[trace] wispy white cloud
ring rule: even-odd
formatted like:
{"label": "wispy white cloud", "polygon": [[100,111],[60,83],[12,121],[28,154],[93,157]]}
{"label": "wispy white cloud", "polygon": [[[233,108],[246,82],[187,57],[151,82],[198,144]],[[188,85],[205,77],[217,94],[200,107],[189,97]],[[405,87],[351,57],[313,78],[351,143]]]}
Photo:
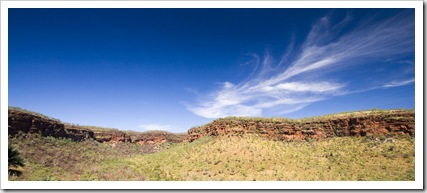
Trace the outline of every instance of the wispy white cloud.
{"label": "wispy white cloud", "polygon": [[387,88],[391,87],[395,87],[407,85],[412,83],[415,82],[415,79],[411,79],[409,80],[397,81],[393,81],[385,84],[381,87]]}
{"label": "wispy white cloud", "polygon": [[173,127],[169,125],[157,124],[141,124],[143,125],[138,125],[138,128],[145,130],[158,130],[169,131],[173,129]]}
{"label": "wispy white cloud", "polygon": [[[400,57],[412,52],[414,48],[414,34],[409,32],[413,32],[414,25],[411,12],[403,12],[391,18],[374,23],[366,22],[344,33],[340,31],[351,19],[347,17],[337,24],[333,25],[329,17],[323,17],[314,25],[295,57],[290,57],[290,53],[294,53],[295,46],[292,40],[285,53],[278,63],[274,65],[272,56],[267,52],[263,58],[254,54],[254,60],[257,64],[257,68],[248,80],[237,84],[226,82],[217,90],[201,98],[198,103],[192,105],[186,104],[187,109],[197,115],[208,118],[216,118],[230,116],[260,116],[267,111],[281,114],[299,110],[312,103],[324,100],[337,95],[343,95],[351,92],[347,86],[349,83],[336,80],[323,76],[326,72],[343,69],[377,59],[391,59]],[[409,84],[410,80],[401,82],[389,82],[381,87],[391,87]]]}
{"label": "wispy white cloud", "polygon": [[307,83],[299,82],[288,82],[284,83],[281,83],[274,87],[269,86],[265,87],[267,91],[276,89],[279,90],[295,92],[307,92],[322,93],[334,91],[344,87],[344,85],[336,83],[324,82]]}

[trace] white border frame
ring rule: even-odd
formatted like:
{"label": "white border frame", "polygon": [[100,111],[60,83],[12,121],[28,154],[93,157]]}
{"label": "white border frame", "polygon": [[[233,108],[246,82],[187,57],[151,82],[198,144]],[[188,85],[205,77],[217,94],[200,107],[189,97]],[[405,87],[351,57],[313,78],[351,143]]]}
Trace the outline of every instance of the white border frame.
{"label": "white border frame", "polygon": [[[1,78],[1,151],[1,189],[302,189],[414,189],[423,189],[423,108],[423,23],[423,1],[309,1],[61,1],[2,1],[1,4]],[[416,50],[415,54],[416,74],[415,94],[416,110],[416,136],[415,181],[368,182],[362,182],[344,181],[340,182],[328,181],[317,181],[311,182],[297,181],[285,182],[281,181],[253,182],[242,181],[232,182],[220,182],[202,181],[190,182],[186,181],[178,182],[170,182],[156,181],[152,182],[138,181],[102,181],[98,182],[66,181],[53,182],[35,181],[28,182],[14,181],[8,181],[8,173],[2,168],[7,168],[7,164],[6,160],[7,154],[6,148],[8,144],[7,132],[8,124],[8,112],[6,107],[8,106],[8,8],[415,8],[415,46]]]}

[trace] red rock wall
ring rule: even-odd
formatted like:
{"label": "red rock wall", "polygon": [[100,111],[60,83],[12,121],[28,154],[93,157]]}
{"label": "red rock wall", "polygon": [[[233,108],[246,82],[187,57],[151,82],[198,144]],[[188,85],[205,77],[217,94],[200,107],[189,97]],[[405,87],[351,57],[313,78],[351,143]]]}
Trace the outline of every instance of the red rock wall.
{"label": "red rock wall", "polygon": [[49,136],[66,138],[70,138],[76,141],[81,141],[87,139],[92,139],[102,142],[128,142],[142,144],[148,144],[170,142],[181,142],[187,139],[191,142],[203,136],[236,135],[242,135],[248,133],[258,134],[263,137],[274,140],[294,141],[310,139],[320,140],[326,138],[338,136],[370,136],[415,135],[415,112],[404,110],[399,111],[395,110],[372,114],[366,113],[362,115],[340,116],[299,120],[272,119],[254,118],[228,118],[215,120],[211,123],[196,129],[189,129],[187,136],[165,132],[148,132],[133,134],[134,138],[122,131],[93,131],[81,126],[65,125],[59,121],[16,110],[9,109],[8,130],[9,135],[15,135],[20,132],[27,133],[39,133],[44,136]]}
{"label": "red rock wall", "polygon": [[113,143],[122,142],[132,142],[130,136],[123,132],[117,131],[98,131],[94,132],[94,139],[98,141],[99,142],[115,142]]}
{"label": "red rock wall", "polygon": [[262,137],[275,140],[295,141],[310,139],[320,140],[326,138],[338,136],[384,136],[407,135],[415,135],[415,115],[414,111],[409,111],[403,110],[401,111],[390,111],[369,115],[357,115],[345,117],[318,118],[301,120],[267,119],[258,118],[254,119],[248,118],[232,118],[218,119],[207,125],[194,129],[188,130],[188,140],[191,142],[201,137],[206,136],[231,135],[241,135],[247,133],[259,134]]}
{"label": "red rock wall", "polygon": [[124,132],[116,130],[111,130],[93,131],[90,129],[83,126],[79,126],[61,123],[60,121],[32,114],[31,113],[18,110],[9,109],[8,128],[8,134],[13,136],[20,132],[25,133],[39,133],[43,136],[52,136],[58,138],[69,138],[75,141],[82,141],[88,139],[93,139],[99,142],[110,142],[114,143],[123,142],[127,143],[150,144],[169,142],[173,142],[175,143],[185,141],[186,136],[182,137],[181,135],[166,132],[160,133],[151,132],[149,133],[138,133],[136,139],[132,140],[130,135]]}
{"label": "red rock wall", "polygon": [[8,127],[8,131],[9,135],[14,135],[20,132],[27,133],[39,133],[44,136],[67,137],[67,134],[64,128],[64,124],[57,121],[48,119],[41,117],[18,111],[9,110]]}
{"label": "red rock wall", "polygon": [[167,132],[155,131],[153,132],[148,132],[140,133],[136,138],[134,141],[135,143],[142,144],[153,144],[169,142],[176,143],[182,142],[185,140],[186,140],[187,135],[176,134]]}
{"label": "red rock wall", "polygon": [[8,128],[8,135],[15,135],[20,132],[27,133],[39,133],[43,136],[52,136],[58,138],[69,138],[75,141],[82,141],[86,139],[92,139],[96,140],[100,142],[131,142],[130,137],[123,132],[118,131],[114,131],[94,132],[88,129],[86,129],[80,126],[69,125],[65,125],[59,121],[35,115],[17,110],[13,110],[9,109]]}

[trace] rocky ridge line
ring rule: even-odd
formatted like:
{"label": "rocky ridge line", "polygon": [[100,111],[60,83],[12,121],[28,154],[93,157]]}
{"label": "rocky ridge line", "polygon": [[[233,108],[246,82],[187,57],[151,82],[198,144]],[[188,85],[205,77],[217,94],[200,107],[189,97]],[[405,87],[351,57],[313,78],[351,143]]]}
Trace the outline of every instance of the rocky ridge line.
{"label": "rocky ridge line", "polygon": [[20,109],[9,108],[8,131],[9,135],[15,135],[19,133],[39,133],[43,136],[52,136],[58,138],[69,138],[75,141],[82,141],[88,139],[92,139],[99,142],[124,143],[153,144],[169,142],[177,143],[187,140],[191,142],[205,136],[256,134],[268,139],[286,141],[317,140],[321,140],[326,138],[344,136],[370,136],[374,137],[387,136],[411,136],[415,135],[415,110],[386,110],[364,111],[348,113],[343,113],[334,115],[295,120],[279,118],[248,118],[234,117],[218,119],[206,125],[190,129],[186,134],[178,134],[161,131],[151,132],[126,132],[110,129],[99,129],[95,127],[88,127],[69,124],[65,124],[58,120],[33,112]]}
{"label": "rocky ridge line", "polygon": [[377,137],[407,136],[411,136],[415,135],[415,110],[374,110],[372,111],[364,111],[348,113],[343,113],[334,115],[294,120],[290,119],[272,118],[244,118],[234,117],[218,119],[206,125],[190,129],[188,132],[188,136],[187,140],[191,142],[205,136],[236,135],[240,135],[249,133],[256,134],[268,139],[286,141],[317,140],[321,140],[326,138],[344,136],[366,136]]}
{"label": "rocky ridge line", "polygon": [[56,138],[68,138],[74,141],[81,141],[91,139],[101,142],[119,143],[121,142],[125,143],[152,144],[171,142],[176,143],[184,141],[186,137],[186,135],[170,133],[162,131],[144,132],[133,132],[129,134],[123,131],[108,129],[92,129],[88,127],[69,124],[65,124],[58,120],[36,113],[17,108],[9,108],[8,113],[8,134],[13,136],[22,133],[38,133],[43,136],[52,136]]}

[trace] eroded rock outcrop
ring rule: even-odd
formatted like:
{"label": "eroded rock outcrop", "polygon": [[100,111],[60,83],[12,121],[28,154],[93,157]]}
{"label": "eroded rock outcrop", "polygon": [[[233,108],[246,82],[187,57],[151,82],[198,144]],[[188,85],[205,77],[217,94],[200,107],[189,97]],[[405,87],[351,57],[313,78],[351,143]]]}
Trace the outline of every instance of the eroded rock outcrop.
{"label": "eroded rock outcrop", "polygon": [[134,142],[140,144],[152,144],[163,143],[168,142],[177,143],[185,141],[187,136],[184,132],[184,134],[177,134],[164,131],[147,131],[149,132],[144,132],[139,134],[135,136]]}
{"label": "eroded rock outcrop", "polygon": [[69,124],[65,124],[58,120],[33,112],[20,109],[9,108],[8,129],[9,135],[15,135],[20,132],[27,133],[39,133],[43,136],[52,136],[58,138],[69,138],[75,141],[82,141],[88,139],[93,139],[99,142],[123,143],[154,144],[169,142],[178,143],[187,140],[191,142],[199,138],[207,136],[257,134],[267,139],[286,141],[315,140],[339,136],[371,136],[375,137],[384,136],[411,136],[415,135],[415,110],[410,110],[364,111],[347,113],[295,120],[279,118],[241,118],[237,117],[218,119],[206,125],[191,129],[185,134],[179,134],[162,131],[136,132],[124,132],[119,130],[109,129],[104,129],[88,126],[81,126]]}
{"label": "eroded rock outcrop", "polygon": [[8,114],[9,114],[8,121],[8,134],[13,136],[20,132],[25,133],[37,133],[43,136],[51,136],[57,138],[69,138],[75,141],[82,141],[89,138],[96,139],[93,131],[76,126],[65,124],[58,120],[50,118],[46,116],[40,115],[22,110],[9,109]]}
{"label": "eroded rock outcrop", "polygon": [[14,110],[9,110],[8,125],[8,131],[9,135],[14,135],[20,132],[27,133],[39,133],[44,136],[48,136],[67,137],[67,134],[64,128],[64,124],[56,120],[51,119],[40,116],[30,114],[25,112]]}
{"label": "eroded rock outcrop", "polygon": [[68,135],[67,138],[70,138],[75,141],[82,141],[86,139],[95,139],[94,134],[94,132],[90,130],[81,128],[77,126],[66,124],[64,126],[65,130]]}
{"label": "eroded rock outcrop", "polygon": [[82,141],[88,139],[92,139],[102,143],[106,142],[115,143],[122,143],[155,144],[159,143],[171,142],[175,143],[184,141],[187,137],[182,135],[166,132],[132,132],[132,136],[126,132],[112,129],[106,129],[90,126],[81,126],[70,124],[64,124],[59,120],[51,118],[41,114],[13,107],[8,110],[9,117],[8,118],[8,134],[13,136],[21,132],[24,133],[38,133],[44,136],[51,136],[57,138],[68,138],[77,141]]}
{"label": "eroded rock outcrop", "polygon": [[326,138],[338,136],[384,136],[415,135],[415,114],[414,110],[395,110],[381,111],[378,110],[374,111],[366,111],[347,113],[298,120],[274,118],[238,118],[240,117],[218,119],[209,124],[188,130],[188,141],[192,142],[197,139],[204,136],[235,135],[240,135],[248,133],[258,134],[263,137],[268,139],[289,141],[310,140],[320,140]]}
{"label": "eroded rock outcrop", "polygon": [[120,142],[132,142],[131,137],[125,133],[124,132],[116,131],[96,131],[94,132],[95,140],[97,140],[99,142],[111,142],[115,143]]}

